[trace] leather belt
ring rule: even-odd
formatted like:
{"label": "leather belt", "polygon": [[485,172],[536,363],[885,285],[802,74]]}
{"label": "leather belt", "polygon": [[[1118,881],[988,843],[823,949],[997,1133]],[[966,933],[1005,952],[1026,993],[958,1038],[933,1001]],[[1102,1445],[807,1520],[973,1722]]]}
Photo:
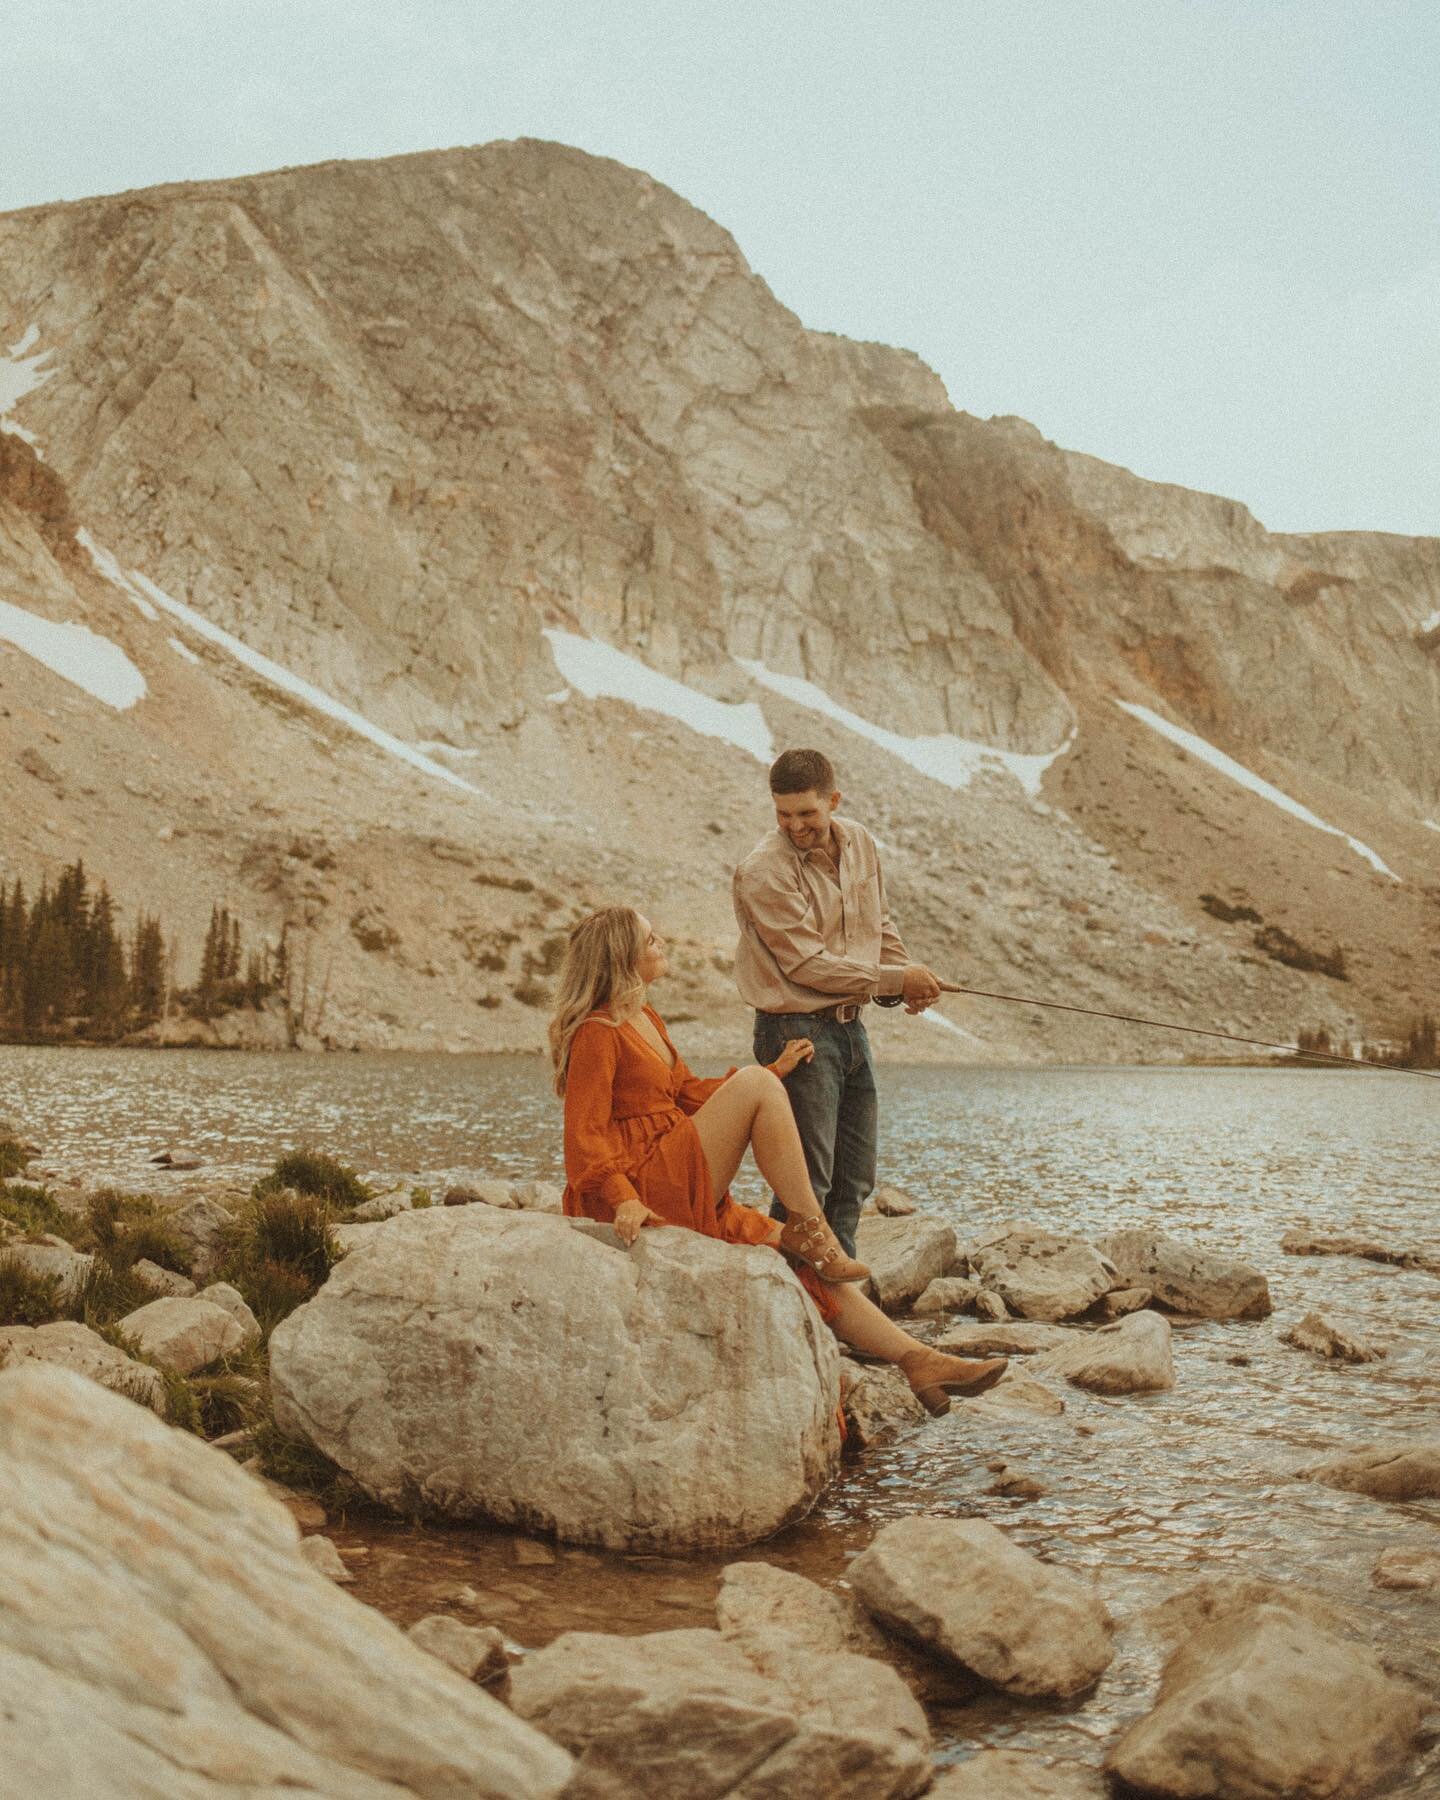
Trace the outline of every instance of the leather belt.
{"label": "leather belt", "polygon": [[847,1002],[816,1009],[802,1015],[786,1015],[822,1019],[829,1019],[842,1024],[848,1024],[860,1018],[865,1002]]}

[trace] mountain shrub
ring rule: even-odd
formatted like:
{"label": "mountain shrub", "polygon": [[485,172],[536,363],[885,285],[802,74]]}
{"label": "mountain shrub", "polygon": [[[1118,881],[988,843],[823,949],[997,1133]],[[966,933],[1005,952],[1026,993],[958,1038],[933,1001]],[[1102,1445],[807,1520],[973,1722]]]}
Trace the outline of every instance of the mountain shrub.
{"label": "mountain shrub", "polygon": [[270,1174],[257,1184],[256,1192],[288,1189],[326,1201],[338,1212],[347,1211],[372,1197],[372,1191],[353,1170],[322,1152],[300,1149],[286,1154],[279,1158]]}
{"label": "mountain shrub", "polygon": [[54,1322],[62,1316],[62,1283],[59,1275],[30,1270],[12,1255],[0,1254],[0,1327],[19,1326],[38,1326]]}
{"label": "mountain shrub", "polygon": [[0,1216],[26,1234],[51,1234],[67,1238],[72,1222],[44,1187],[12,1182],[0,1188]]}
{"label": "mountain shrub", "polygon": [[1272,960],[1304,972],[1315,972],[1339,981],[1348,981],[1343,949],[1337,944],[1328,952],[1320,952],[1302,944],[1280,926],[1270,924],[1257,931],[1252,940],[1256,948]]}

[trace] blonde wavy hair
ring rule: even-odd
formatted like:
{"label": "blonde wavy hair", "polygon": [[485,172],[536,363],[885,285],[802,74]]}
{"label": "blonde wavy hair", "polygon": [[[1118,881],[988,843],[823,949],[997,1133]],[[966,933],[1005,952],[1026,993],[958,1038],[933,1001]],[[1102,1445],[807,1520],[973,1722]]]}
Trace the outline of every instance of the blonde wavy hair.
{"label": "blonde wavy hair", "polygon": [[581,1023],[598,1009],[607,1009],[617,1024],[637,1015],[643,1004],[645,987],[636,970],[646,945],[639,916],[632,907],[618,906],[604,909],[583,919],[571,930],[559,973],[556,1007],[548,1028],[556,1094],[564,1097],[572,1042]]}

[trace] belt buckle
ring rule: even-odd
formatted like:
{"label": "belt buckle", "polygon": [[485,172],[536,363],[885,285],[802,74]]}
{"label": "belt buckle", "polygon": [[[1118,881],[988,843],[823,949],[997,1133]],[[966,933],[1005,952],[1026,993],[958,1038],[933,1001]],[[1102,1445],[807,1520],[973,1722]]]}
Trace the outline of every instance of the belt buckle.
{"label": "belt buckle", "polygon": [[852,1022],[860,1016],[861,1007],[856,1003],[842,1003],[836,1006],[834,1014],[836,1022],[846,1024]]}

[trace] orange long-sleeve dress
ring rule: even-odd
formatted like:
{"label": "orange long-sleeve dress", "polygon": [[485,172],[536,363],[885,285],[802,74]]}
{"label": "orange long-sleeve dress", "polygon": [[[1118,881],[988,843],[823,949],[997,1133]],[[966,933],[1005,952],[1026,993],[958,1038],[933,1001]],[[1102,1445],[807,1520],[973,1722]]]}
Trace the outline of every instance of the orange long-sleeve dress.
{"label": "orange long-sleeve dress", "polygon": [[[646,1013],[675,1060],[669,1067],[633,1026],[595,1014],[581,1024],[571,1044],[564,1105],[565,1213],[609,1223],[622,1202],[637,1197],[664,1220],[724,1241],[751,1245],[765,1243],[774,1229],[771,1219],[725,1194],[715,1201],[701,1140],[690,1118],[736,1071],[711,1079],[696,1078],[676,1049],[659,1014],[647,1006]],[[808,1266],[791,1262],[802,1284],[827,1322],[838,1310],[828,1288]]]}

